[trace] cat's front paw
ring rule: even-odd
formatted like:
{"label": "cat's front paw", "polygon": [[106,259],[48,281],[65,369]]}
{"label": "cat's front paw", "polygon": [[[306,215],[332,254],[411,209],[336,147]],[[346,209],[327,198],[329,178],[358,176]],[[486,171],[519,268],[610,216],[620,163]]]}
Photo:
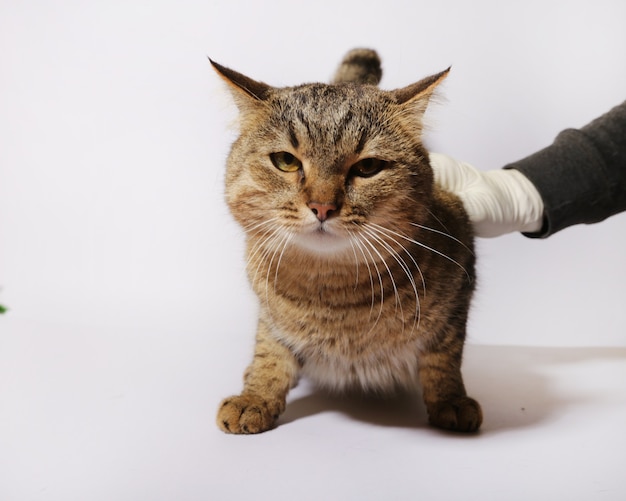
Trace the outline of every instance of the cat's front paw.
{"label": "cat's front paw", "polygon": [[461,397],[459,398],[427,405],[428,414],[430,423],[434,426],[448,430],[463,432],[476,432],[482,424],[482,411],[480,406],[477,401],[469,397]]}
{"label": "cat's front paw", "polygon": [[277,402],[269,402],[261,397],[251,394],[244,394],[242,395],[229,397],[222,401],[219,408],[217,418],[217,423],[220,429],[226,433],[241,434],[252,434],[264,432],[272,428],[282,410],[281,405]]}

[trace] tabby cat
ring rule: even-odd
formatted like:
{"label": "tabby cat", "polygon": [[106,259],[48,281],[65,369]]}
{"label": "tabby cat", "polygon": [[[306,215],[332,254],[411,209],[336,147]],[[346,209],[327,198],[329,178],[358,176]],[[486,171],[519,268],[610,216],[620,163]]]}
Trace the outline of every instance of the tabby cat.
{"label": "tabby cat", "polygon": [[435,186],[427,152],[421,142],[423,115],[433,91],[447,75],[447,70],[398,90],[386,91],[377,88],[381,75],[380,60],[373,50],[357,49],[347,53],[331,85],[318,83],[282,88],[271,87],[211,61],[230,89],[240,113],[240,132],[227,160],[226,199],[230,210],[247,235],[247,273],[261,305],[253,360],[245,372],[243,393],[225,399],[218,408],[217,425],[227,433],[257,433],[272,429],[285,408],[287,393],[302,373],[323,388],[337,391],[353,389],[383,393],[420,384],[430,423],[444,429],[472,432],[483,422],[480,405],[466,394],[460,370],[468,310],[475,280],[472,230],[459,198]]}

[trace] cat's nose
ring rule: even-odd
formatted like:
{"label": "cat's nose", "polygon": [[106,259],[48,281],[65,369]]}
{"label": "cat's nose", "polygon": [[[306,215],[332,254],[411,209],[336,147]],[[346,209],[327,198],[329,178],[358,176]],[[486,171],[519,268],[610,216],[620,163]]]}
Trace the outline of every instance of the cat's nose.
{"label": "cat's nose", "polygon": [[320,222],[324,222],[330,217],[337,211],[337,204],[327,203],[309,202],[308,206],[316,216]]}

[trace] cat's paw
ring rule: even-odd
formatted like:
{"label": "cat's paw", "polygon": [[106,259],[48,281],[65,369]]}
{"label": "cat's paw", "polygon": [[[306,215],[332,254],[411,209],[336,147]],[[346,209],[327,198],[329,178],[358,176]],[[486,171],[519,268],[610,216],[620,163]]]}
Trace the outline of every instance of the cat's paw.
{"label": "cat's paw", "polygon": [[274,425],[281,411],[281,406],[277,403],[271,403],[256,395],[245,394],[227,398],[221,402],[218,412],[217,419],[217,424],[221,430],[227,433],[240,434],[251,434],[260,433],[271,429]]}
{"label": "cat's paw", "polygon": [[462,397],[456,399],[435,403],[427,406],[430,423],[434,426],[448,430],[463,432],[476,432],[482,424],[482,413],[481,408],[477,401],[469,397]]}

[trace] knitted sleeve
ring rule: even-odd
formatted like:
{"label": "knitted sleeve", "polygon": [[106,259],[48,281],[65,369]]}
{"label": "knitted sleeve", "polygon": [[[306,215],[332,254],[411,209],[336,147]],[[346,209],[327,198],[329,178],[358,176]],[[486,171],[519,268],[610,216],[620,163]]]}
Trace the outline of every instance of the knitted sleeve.
{"label": "knitted sleeve", "polygon": [[595,223],[626,209],[626,101],[581,129],[567,129],[559,134],[552,145],[528,157],[504,167],[521,171],[536,187],[544,201],[544,223],[540,233],[524,234],[530,237],[545,238],[569,226],[581,223]]}

